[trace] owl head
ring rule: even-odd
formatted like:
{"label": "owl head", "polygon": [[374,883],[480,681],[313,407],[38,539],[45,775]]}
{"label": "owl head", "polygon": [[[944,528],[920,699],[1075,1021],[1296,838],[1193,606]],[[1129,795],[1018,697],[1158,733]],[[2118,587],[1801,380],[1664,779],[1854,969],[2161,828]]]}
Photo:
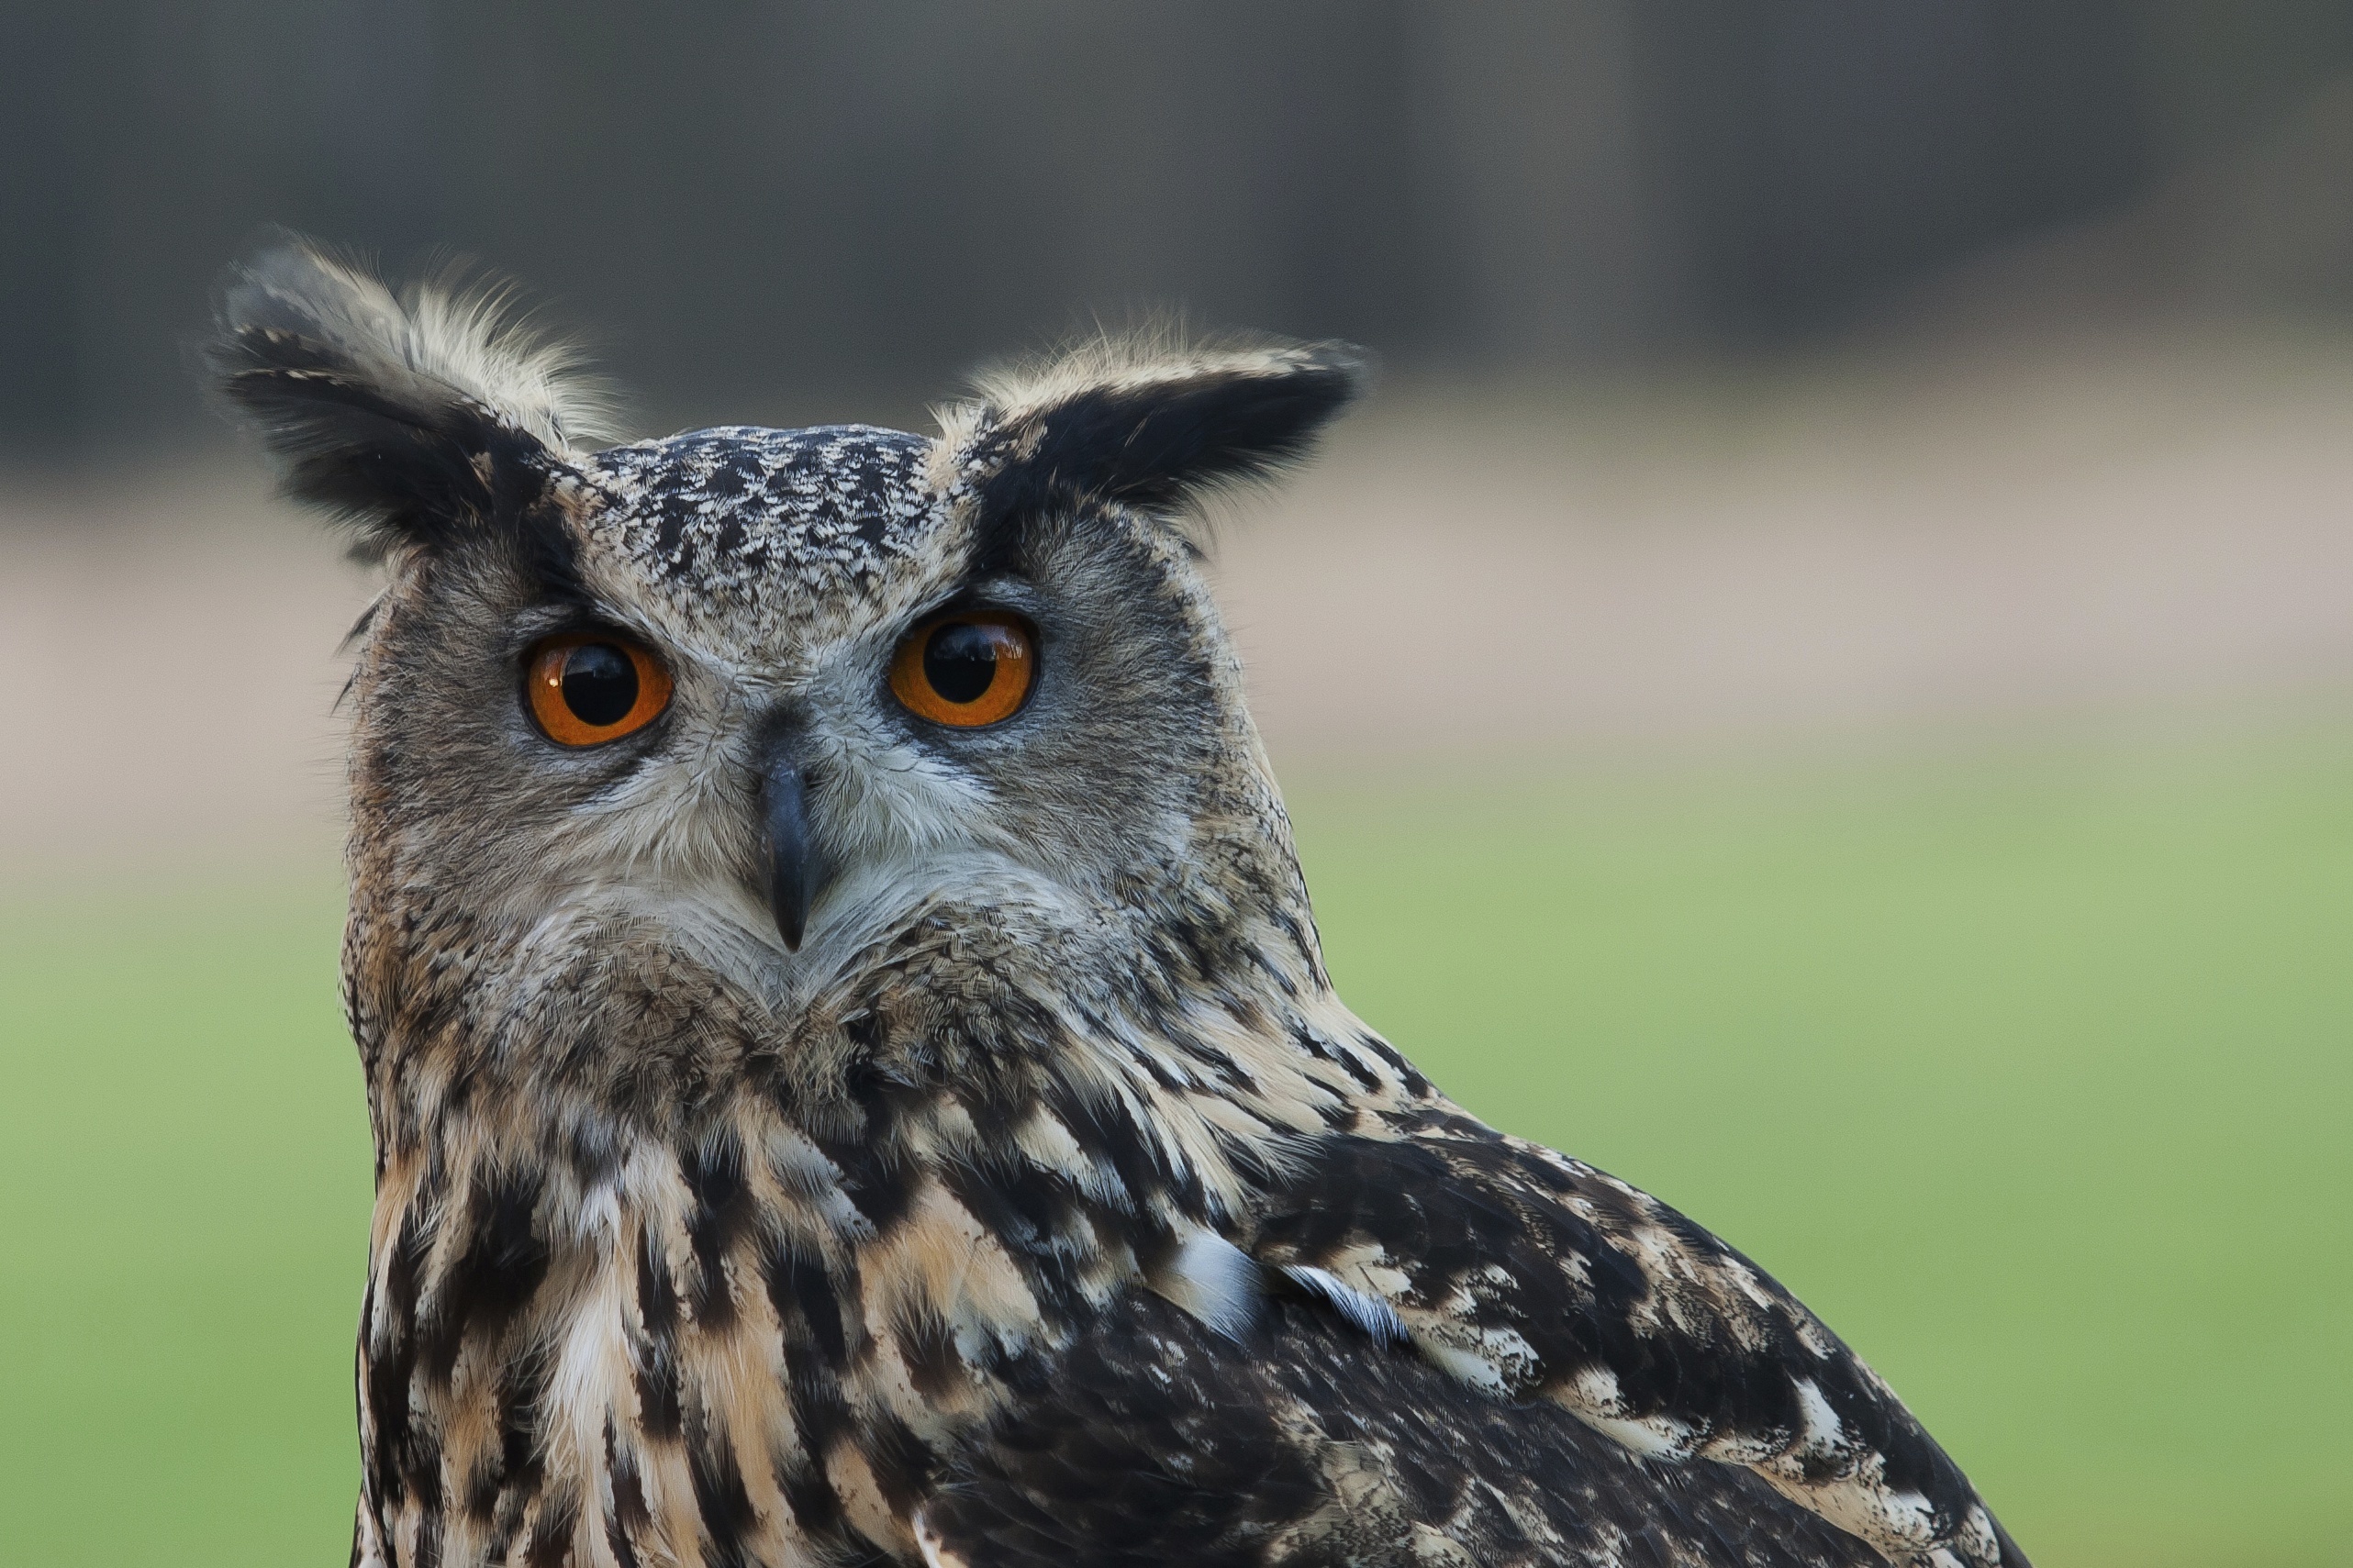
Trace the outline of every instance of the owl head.
{"label": "owl head", "polygon": [[1210,927],[1242,910],[1288,926],[1313,968],[1313,940],[1281,808],[1243,704],[1237,664],[1201,577],[1192,520],[1207,493],[1279,470],[1362,388],[1361,359],[1335,345],[1108,343],[987,378],[927,436],[852,425],[793,430],[730,426],[630,444],[600,445],[597,404],[563,356],[517,328],[493,297],[419,289],[398,296],[352,264],[292,242],[239,267],[224,288],[208,363],[217,392],[278,454],[291,495],[334,512],[389,580],[361,628],[351,689],[354,899],[397,903],[403,919],[520,939],[561,927],[566,942],[658,939],[781,1000],[832,979],[893,932],[948,911],[1018,912],[1013,927],[1069,929],[1137,912]]}

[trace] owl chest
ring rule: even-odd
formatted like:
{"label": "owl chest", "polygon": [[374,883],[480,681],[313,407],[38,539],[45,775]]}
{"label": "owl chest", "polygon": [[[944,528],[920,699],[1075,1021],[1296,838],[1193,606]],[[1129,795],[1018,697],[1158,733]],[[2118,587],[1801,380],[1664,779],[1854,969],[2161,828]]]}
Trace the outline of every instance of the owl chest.
{"label": "owl chest", "polygon": [[786,1129],[732,1127],[691,1147],[630,1147],[586,1181],[553,1162],[518,1162],[487,1139],[471,1162],[445,1144],[434,1158],[389,1166],[381,1193],[359,1368],[365,1481],[361,1532],[390,1562],[808,1562],[867,1551],[916,1560],[911,1518],[954,1445],[1137,1272],[1132,1248],[1096,1231],[1044,1239],[1006,1220],[1011,1211],[920,1165],[862,1184]]}

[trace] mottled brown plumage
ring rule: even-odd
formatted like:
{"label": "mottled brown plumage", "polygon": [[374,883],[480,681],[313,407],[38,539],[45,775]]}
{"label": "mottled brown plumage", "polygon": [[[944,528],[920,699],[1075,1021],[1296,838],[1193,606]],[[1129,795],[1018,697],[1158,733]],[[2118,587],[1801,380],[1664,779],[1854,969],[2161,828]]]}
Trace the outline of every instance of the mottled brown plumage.
{"label": "mottled brown plumage", "polygon": [[[861,428],[715,430],[594,450],[563,376],[478,306],[389,294],[352,268],[290,245],[232,277],[211,362],[221,392],[284,455],[294,493],[340,511],[389,576],[358,644],[346,984],[376,1134],[378,1195],[358,1353],[363,1473],[354,1560],[368,1564],[1476,1564],[2024,1565],[1963,1477],[1872,1373],[1770,1278],[1690,1222],[1609,1176],[1468,1118],[1350,1014],[1329,985],[1285,817],[1184,522],[1204,489],[1279,467],[1357,390],[1358,361],[1334,347],[1112,345],[990,380],[930,439]],[[1036,683],[1014,717],[967,730],[925,720],[892,697],[893,651],[940,612],[987,612],[1034,628]],[[560,744],[530,717],[526,657],[560,633],[645,651],[675,684],[659,718],[598,744]]]}

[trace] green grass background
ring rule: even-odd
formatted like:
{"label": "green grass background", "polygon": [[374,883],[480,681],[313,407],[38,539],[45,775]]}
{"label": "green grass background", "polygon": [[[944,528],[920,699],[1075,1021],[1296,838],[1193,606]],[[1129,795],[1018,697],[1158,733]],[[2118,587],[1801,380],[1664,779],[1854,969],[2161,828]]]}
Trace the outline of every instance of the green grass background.
{"label": "green grass background", "polygon": [[[1292,798],[1333,969],[1355,1006],[1476,1111],[1637,1180],[1737,1242],[1801,1293],[1890,1377],[1970,1470],[2044,1567],[2353,1563],[2353,739],[2304,736],[2158,755],[2022,754],[1667,776],[1310,779]],[[369,1205],[364,1115],[334,992],[339,890],[326,873],[19,886],[0,901],[0,1564],[254,1565],[340,1562],[355,1478],[349,1362]]]}

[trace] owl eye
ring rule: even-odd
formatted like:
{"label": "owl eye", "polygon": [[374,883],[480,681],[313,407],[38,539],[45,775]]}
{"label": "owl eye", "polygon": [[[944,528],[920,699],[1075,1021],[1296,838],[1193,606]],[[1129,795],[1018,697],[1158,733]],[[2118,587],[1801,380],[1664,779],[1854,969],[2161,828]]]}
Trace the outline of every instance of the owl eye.
{"label": "owl eye", "polygon": [[956,728],[976,728],[999,722],[1020,710],[1033,683],[1036,662],[1034,633],[1024,620],[1001,611],[969,611],[941,616],[918,628],[897,650],[890,667],[890,685],[898,701],[920,717]]}
{"label": "owl eye", "polygon": [[530,711],[543,732],[558,743],[572,747],[593,746],[634,733],[660,716],[668,705],[673,686],[667,669],[650,651],[631,641],[606,634],[570,634],[544,639],[532,648],[526,662],[526,695]]}

